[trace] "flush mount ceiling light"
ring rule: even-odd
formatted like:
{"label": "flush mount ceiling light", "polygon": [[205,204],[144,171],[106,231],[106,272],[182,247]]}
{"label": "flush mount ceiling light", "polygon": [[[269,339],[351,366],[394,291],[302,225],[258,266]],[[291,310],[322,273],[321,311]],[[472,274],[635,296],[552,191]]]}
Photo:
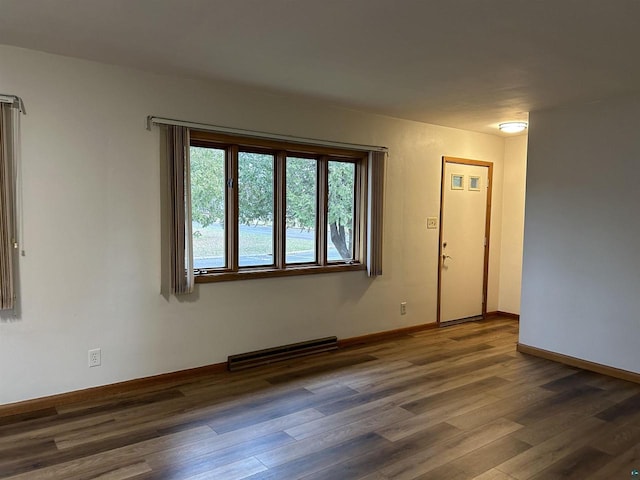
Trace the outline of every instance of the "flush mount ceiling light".
{"label": "flush mount ceiling light", "polygon": [[527,122],[507,122],[499,124],[499,130],[505,133],[518,133],[524,131],[528,126]]}

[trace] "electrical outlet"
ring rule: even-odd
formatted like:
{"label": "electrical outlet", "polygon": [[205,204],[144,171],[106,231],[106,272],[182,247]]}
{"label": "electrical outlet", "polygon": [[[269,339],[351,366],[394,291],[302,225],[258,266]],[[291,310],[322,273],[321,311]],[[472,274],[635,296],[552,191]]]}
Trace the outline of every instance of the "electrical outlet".
{"label": "electrical outlet", "polygon": [[400,307],[400,313],[401,315],[405,315],[406,314],[406,310],[407,304],[406,302],[401,302]]}
{"label": "electrical outlet", "polygon": [[427,219],[426,223],[427,229],[437,229],[438,225],[438,218],[436,217],[427,217]]}
{"label": "electrical outlet", "polygon": [[88,366],[91,367],[96,367],[101,365],[101,350],[102,349],[98,348],[96,349],[92,349],[88,351]]}

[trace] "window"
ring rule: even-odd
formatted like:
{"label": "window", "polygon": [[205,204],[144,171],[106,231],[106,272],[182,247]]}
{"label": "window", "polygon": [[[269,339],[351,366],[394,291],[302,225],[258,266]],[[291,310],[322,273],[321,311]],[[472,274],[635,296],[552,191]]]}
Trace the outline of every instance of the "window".
{"label": "window", "polygon": [[191,186],[192,204],[199,206],[192,209],[192,228],[194,255],[194,269],[223,268],[227,266],[225,253],[226,249],[226,209],[225,205],[226,183],[225,150],[213,148],[190,147],[191,170]]}
{"label": "window", "polygon": [[286,234],[285,238],[286,254],[285,260],[287,264],[313,263],[317,262],[317,243],[316,234],[318,194],[317,184],[318,180],[318,162],[312,158],[287,157],[286,164],[286,181],[285,214]]}
{"label": "window", "polygon": [[327,226],[331,245],[328,249],[327,256],[329,261],[354,260],[354,233],[355,228],[356,170],[354,163],[333,161],[329,160],[328,165],[328,205]]}
{"label": "window", "polygon": [[274,223],[275,211],[274,192],[275,170],[275,155],[268,153],[253,153],[240,151],[238,155],[237,191],[238,197],[238,218],[236,223],[238,242],[238,265],[242,267],[265,266],[274,266]]}
{"label": "window", "polygon": [[256,276],[271,276],[365,269],[366,177],[368,153],[364,152],[248,138],[190,130],[190,181],[194,270],[197,282],[231,280]]}

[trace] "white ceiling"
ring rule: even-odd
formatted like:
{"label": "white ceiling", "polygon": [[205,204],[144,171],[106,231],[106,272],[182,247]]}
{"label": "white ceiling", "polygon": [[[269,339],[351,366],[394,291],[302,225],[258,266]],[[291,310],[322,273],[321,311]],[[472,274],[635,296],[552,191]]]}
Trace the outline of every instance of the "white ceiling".
{"label": "white ceiling", "polygon": [[640,1],[634,0],[54,0],[0,0],[0,43],[165,73],[235,82],[272,91],[319,99],[338,105],[408,119],[496,134],[495,126],[501,121],[526,119],[529,111],[570,103],[591,101],[640,90]]}

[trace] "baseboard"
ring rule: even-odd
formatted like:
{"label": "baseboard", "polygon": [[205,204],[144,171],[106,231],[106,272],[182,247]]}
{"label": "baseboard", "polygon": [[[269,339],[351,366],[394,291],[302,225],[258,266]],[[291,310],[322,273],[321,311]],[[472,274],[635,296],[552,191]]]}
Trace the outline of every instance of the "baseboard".
{"label": "baseboard", "polygon": [[99,399],[116,395],[129,393],[133,391],[165,386],[190,380],[200,377],[227,371],[226,362],[188,369],[136,379],[54,395],[18,402],[0,405],[0,417],[22,414],[69,404]]}
{"label": "baseboard", "polygon": [[389,339],[407,335],[421,331],[438,328],[437,322],[435,323],[424,324],[413,326],[379,332],[356,337],[352,337],[338,340],[338,347],[343,348],[377,342]]}
{"label": "baseboard", "polygon": [[561,354],[518,343],[517,346],[517,351],[534,356],[554,361],[571,366],[586,370],[636,383],[640,383],[640,374],[629,371],[616,368]]}
{"label": "baseboard", "polygon": [[490,319],[494,318],[499,317],[507,318],[517,320],[519,321],[521,315],[512,313],[500,311],[493,311],[491,312],[487,312],[485,315],[485,319]]}
{"label": "baseboard", "polygon": [[[0,417],[23,414],[48,409],[79,402],[94,400],[116,395],[132,393],[138,390],[147,389],[156,387],[161,388],[169,385],[197,379],[199,377],[220,373],[227,371],[227,362],[210,365],[142,378],[96,387],[49,396],[8,404],[0,405]],[[343,348],[375,342],[406,335],[420,331],[438,328],[436,322],[381,332],[338,340],[338,347]]]}

